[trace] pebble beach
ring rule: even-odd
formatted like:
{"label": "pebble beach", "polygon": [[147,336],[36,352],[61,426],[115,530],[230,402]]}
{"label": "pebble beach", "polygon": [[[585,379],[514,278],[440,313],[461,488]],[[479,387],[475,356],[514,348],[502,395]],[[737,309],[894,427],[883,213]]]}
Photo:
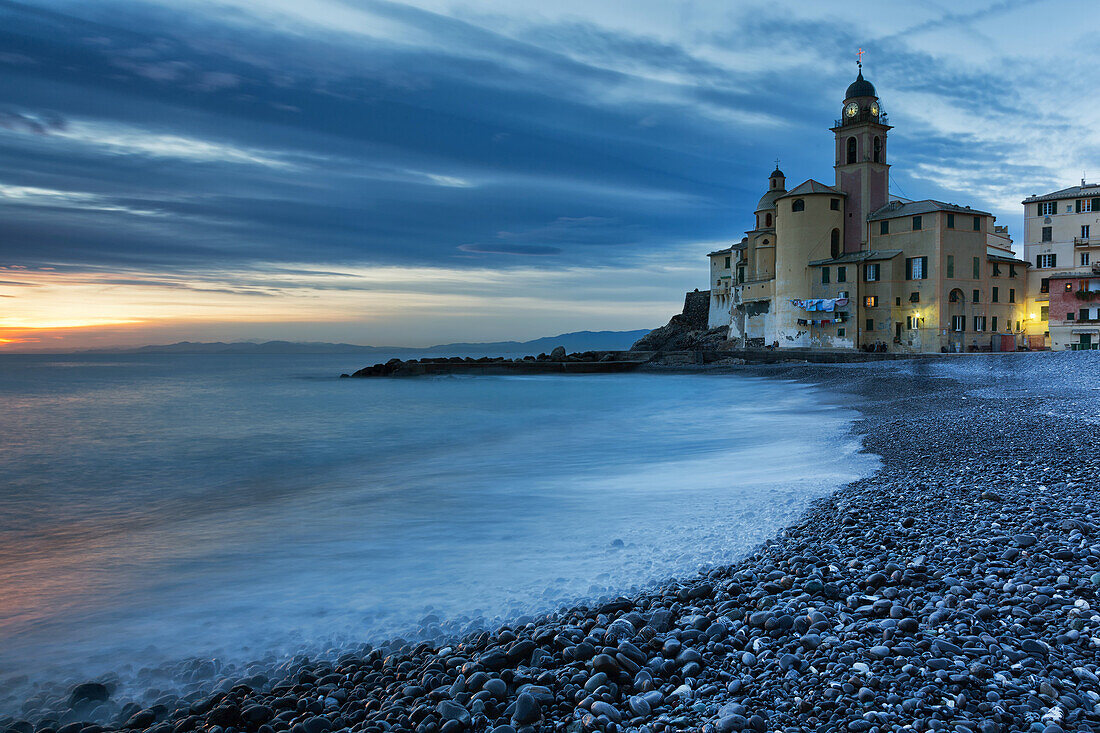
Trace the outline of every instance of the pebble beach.
{"label": "pebble beach", "polygon": [[882,457],[882,469],[814,503],[802,518],[739,562],[670,581],[630,597],[609,598],[441,643],[402,643],[335,650],[318,658],[224,667],[205,659],[180,662],[156,688],[137,695],[108,679],[87,680],[24,702],[21,715],[0,718],[0,730],[12,733],[102,733],[119,729],[152,733],[329,733],[392,731],[639,731],[953,731],[958,733],[1100,731],[1100,484],[1095,436],[1100,426],[1100,401],[1093,385],[1100,358],[1084,352],[963,356],[907,362],[835,365],[792,364],[732,367],[740,373],[818,384],[863,415],[857,426],[866,450]]}

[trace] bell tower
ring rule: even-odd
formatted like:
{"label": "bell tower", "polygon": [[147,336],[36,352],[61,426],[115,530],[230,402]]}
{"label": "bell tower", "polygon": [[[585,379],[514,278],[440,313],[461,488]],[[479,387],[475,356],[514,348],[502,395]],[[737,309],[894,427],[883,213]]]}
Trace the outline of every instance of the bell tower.
{"label": "bell tower", "polygon": [[873,85],[862,76],[862,65],[860,60],[858,78],[848,87],[840,118],[832,129],[835,136],[835,186],[846,193],[844,219],[844,252],[855,252],[866,248],[868,237],[866,217],[889,202],[889,166],[887,162],[887,134],[890,129]]}

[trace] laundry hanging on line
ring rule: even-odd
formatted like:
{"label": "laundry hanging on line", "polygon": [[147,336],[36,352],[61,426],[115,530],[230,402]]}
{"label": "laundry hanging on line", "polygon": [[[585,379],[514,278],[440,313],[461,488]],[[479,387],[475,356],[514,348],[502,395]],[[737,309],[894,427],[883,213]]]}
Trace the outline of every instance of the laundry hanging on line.
{"label": "laundry hanging on line", "polygon": [[791,299],[790,301],[794,306],[807,311],[833,312],[838,307],[843,307],[849,304],[849,298],[837,298],[835,299]]}

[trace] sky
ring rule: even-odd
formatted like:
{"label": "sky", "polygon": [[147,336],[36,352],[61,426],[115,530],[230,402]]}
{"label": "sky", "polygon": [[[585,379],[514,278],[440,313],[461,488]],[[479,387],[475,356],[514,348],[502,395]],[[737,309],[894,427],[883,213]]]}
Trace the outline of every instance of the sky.
{"label": "sky", "polygon": [[865,76],[875,84],[890,119],[891,193],[908,198],[934,198],[990,211],[1020,240],[1023,197],[1100,178],[1100,101],[1092,68],[1100,50],[1100,4],[1083,2],[799,1],[657,0],[462,0],[39,0],[0,0],[0,350],[65,349],[174,342],[278,339],[406,346],[540,337],[569,331],[656,328],[681,307],[684,291],[708,286],[707,252],[741,239],[778,157],[790,186],[811,177],[832,184],[832,126],[862,47]]}

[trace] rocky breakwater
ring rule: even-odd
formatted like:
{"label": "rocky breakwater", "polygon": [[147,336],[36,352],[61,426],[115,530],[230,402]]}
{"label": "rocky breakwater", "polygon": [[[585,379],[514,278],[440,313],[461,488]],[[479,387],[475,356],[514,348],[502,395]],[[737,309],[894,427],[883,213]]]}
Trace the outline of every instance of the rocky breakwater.
{"label": "rocky breakwater", "polygon": [[647,353],[610,351],[590,351],[567,354],[565,348],[558,346],[549,354],[530,355],[519,358],[493,357],[429,357],[407,360],[395,359],[363,368],[351,374],[342,374],[341,377],[395,377],[453,373],[482,374],[507,373],[604,373],[630,371],[639,367],[650,358]]}

